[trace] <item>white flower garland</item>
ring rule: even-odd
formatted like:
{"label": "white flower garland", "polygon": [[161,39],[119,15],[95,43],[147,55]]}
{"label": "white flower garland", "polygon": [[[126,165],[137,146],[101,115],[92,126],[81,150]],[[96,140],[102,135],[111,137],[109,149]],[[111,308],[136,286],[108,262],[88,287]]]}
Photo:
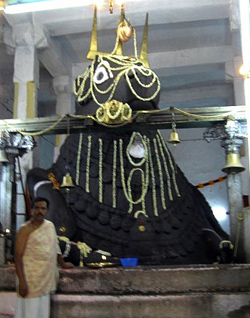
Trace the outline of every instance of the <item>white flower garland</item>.
{"label": "white flower garland", "polygon": [[83,134],[81,133],[79,137],[78,149],[77,158],[76,176],[76,185],[79,185],[80,169],[81,156],[82,146]]}
{"label": "white flower garland", "polygon": [[87,154],[86,171],[86,182],[85,186],[87,194],[88,193],[90,193],[89,181],[90,175],[90,165],[91,153],[92,141],[92,137],[90,134],[88,137],[88,150]]}
{"label": "white flower garland", "polygon": [[65,242],[66,243],[64,253],[63,251],[62,258],[67,258],[70,252],[71,248],[71,243],[69,239],[68,238],[64,236],[60,236],[59,238],[58,236],[58,239]]}
{"label": "white flower garland", "polygon": [[103,201],[103,182],[102,178],[103,168],[103,155],[102,150],[103,146],[103,142],[101,138],[99,138],[99,202],[102,203]]}

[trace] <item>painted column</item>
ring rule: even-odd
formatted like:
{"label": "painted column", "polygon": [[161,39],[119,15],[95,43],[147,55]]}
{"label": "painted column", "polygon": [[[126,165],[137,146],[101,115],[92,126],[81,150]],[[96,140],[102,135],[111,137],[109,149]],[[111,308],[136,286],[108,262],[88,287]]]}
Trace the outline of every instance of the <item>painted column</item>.
{"label": "painted column", "polygon": [[[71,77],[66,75],[64,76],[60,76],[53,79],[53,86],[55,93],[57,97],[56,106],[56,111],[57,115],[64,116],[62,115],[69,114],[74,114],[75,111],[74,106],[73,85],[73,81]],[[56,144],[54,150],[54,161],[56,160],[58,156],[60,151],[60,147],[64,141],[66,137],[66,135],[57,135],[56,138]]]}

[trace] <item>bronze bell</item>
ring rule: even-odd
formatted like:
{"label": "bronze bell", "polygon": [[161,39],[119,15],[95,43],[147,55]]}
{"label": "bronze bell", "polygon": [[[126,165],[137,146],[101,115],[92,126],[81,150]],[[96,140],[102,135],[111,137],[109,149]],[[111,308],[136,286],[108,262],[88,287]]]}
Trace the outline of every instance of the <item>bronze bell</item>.
{"label": "bronze bell", "polygon": [[1,149],[0,152],[0,163],[4,163],[9,162],[8,158],[7,158],[5,150]]}
{"label": "bronze bell", "polygon": [[65,173],[67,174],[63,177],[63,181],[60,187],[63,188],[70,188],[74,187],[74,185],[72,179],[72,178],[69,173]]}
{"label": "bronze bell", "polygon": [[169,141],[167,142],[174,144],[172,145],[176,145],[176,144],[181,142],[179,138],[178,133],[176,131],[172,131],[170,137]]}
{"label": "bronze bell", "polygon": [[240,160],[240,155],[237,153],[228,153],[226,157],[226,164],[222,170],[224,172],[228,174],[233,173],[237,173],[241,172],[245,170],[245,168],[242,164]]}

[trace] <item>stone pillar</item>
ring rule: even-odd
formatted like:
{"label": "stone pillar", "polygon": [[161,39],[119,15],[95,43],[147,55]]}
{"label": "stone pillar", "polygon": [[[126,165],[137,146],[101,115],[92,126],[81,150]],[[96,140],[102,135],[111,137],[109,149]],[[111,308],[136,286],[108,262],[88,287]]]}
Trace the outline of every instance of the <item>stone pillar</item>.
{"label": "stone pillar", "polygon": [[[74,106],[73,85],[73,81],[71,77],[69,76],[60,76],[53,79],[53,86],[55,93],[57,97],[56,106],[56,111],[57,115],[64,116],[62,115],[69,114],[73,114],[74,112]],[[56,145],[54,149],[54,160],[56,160],[58,156],[60,151],[60,147],[64,141],[66,137],[66,135],[57,135],[56,138]]]}
{"label": "stone pillar", "polygon": [[243,137],[240,133],[240,126],[238,122],[233,120],[228,119],[225,129],[226,135],[222,138],[222,142],[221,144],[225,149],[226,156],[229,161],[227,159],[225,167],[222,169],[227,175],[227,180],[228,196],[229,204],[230,224],[231,240],[234,245],[234,255],[235,261],[241,263],[245,262],[244,230],[242,222],[243,218],[243,207],[242,182],[240,172],[243,172],[245,169],[240,161],[240,148],[243,144]]}
{"label": "stone pillar", "polygon": [[[4,37],[4,41],[7,47],[8,52],[14,54],[14,73],[13,78],[15,93],[13,116],[13,118],[23,119],[28,118],[33,118],[37,116],[37,91],[39,87],[39,69],[38,50],[47,48],[49,39],[43,28],[41,26],[30,23],[14,24],[11,29],[6,29]],[[21,165],[26,173],[33,166],[32,153],[30,153],[22,159]]]}
{"label": "stone pillar", "polygon": [[[37,91],[39,87],[39,68],[38,51],[47,48],[49,45],[49,38],[42,27],[37,24],[35,25],[31,23],[24,23],[20,24],[14,24],[10,30],[10,28],[6,28],[4,36],[4,40],[9,54],[14,54],[14,73],[13,78],[15,94],[14,95],[14,101],[13,118],[23,119],[28,118],[33,118],[37,116]],[[23,182],[25,183],[27,173],[33,166],[33,152],[29,152],[21,159],[20,163]],[[14,192],[22,192],[22,186],[18,180],[14,190],[12,188],[10,193],[12,196]],[[23,200],[17,200],[16,204],[19,210],[23,210],[24,208]],[[10,190],[5,187],[9,187],[8,182],[4,184],[5,190]],[[11,197],[10,202],[15,199]]]}

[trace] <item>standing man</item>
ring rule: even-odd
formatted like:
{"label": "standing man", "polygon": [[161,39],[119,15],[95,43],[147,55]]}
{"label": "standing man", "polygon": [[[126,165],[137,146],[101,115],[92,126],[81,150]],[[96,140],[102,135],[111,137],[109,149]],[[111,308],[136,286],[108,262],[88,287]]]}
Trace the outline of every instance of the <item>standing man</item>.
{"label": "standing man", "polygon": [[21,227],[16,237],[15,254],[15,267],[19,282],[18,289],[18,296],[16,306],[15,318],[49,318],[50,312],[50,293],[55,292],[59,276],[57,265],[59,263],[62,268],[72,268],[73,264],[64,262],[58,243],[56,231],[53,223],[44,218],[48,214],[49,202],[47,199],[39,197],[34,200],[32,211],[32,218]]}

